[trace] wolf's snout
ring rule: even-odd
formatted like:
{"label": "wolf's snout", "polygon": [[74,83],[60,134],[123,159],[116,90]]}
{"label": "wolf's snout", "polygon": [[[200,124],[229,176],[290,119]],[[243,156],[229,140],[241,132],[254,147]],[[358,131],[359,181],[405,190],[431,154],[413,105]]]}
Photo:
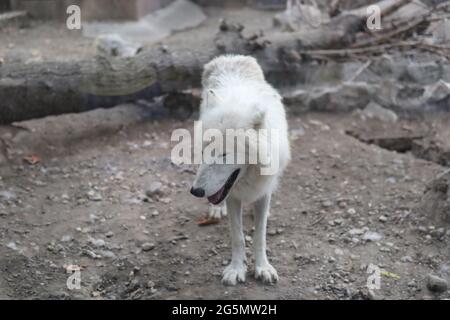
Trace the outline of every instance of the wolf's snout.
{"label": "wolf's snout", "polygon": [[205,196],[205,190],[201,188],[196,188],[192,187],[190,191],[190,193],[196,197],[201,198]]}

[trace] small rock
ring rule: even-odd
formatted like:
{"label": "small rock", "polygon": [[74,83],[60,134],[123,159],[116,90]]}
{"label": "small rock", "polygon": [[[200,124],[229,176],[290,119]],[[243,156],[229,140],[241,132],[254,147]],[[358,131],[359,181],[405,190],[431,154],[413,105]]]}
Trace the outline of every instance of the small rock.
{"label": "small rock", "polygon": [[146,195],[149,197],[162,196],[163,194],[162,188],[163,186],[161,182],[152,182],[146,191]]}
{"label": "small rock", "polygon": [[71,242],[73,239],[74,238],[70,235],[64,235],[63,237],[62,235],[61,241],[64,242]]}
{"label": "small rock", "polygon": [[104,247],[106,244],[104,240],[102,239],[95,239],[91,238],[90,241],[90,243],[96,247]]}
{"label": "small rock", "polygon": [[172,200],[169,198],[161,198],[158,200],[162,203],[167,204],[171,203]]}
{"label": "small rock", "polygon": [[401,258],[401,262],[406,263],[411,263],[413,262],[413,258],[410,256],[404,256]]}
{"label": "small rock", "polygon": [[390,177],[386,179],[386,182],[392,184],[396,184],[397,182],[396,178],[394,177]]}
{"label": "small rock", "polygon": [[95,42],[96,46],[97,52],[110,57],[121,57],[128,58],[136,56],[143,48],[142,44],[133,42],[126,40],[119,34],[103,34],[98,36]]}
{"label": "small rock", "polygon": [[448,285],[445,279],[439,277],[431,274],[430,273],[427,277],[427,287],[431,292],[438,293],[442,293],[448,290]]}
{"label": "small rock", "polygon": [[90,250],[84,250],[83,254],[84,252],[84,256],[85,255],[93,259],[97,259],[101,257],[92,251]]}
{"label": "small rock", "polygon": [[360,235],[364,234],[364,232],[369,231],[363,228],[354,228],[348,231],[350,232],[348,232],[351,236]]}
{"label": "small rock", "polygon": [[363,236],[362,239],[366,241],[370,241],[374,242],[378,241],[382,239],[382,235],[376,232],[371,231],[367,231]]}
{"label": "small rock", "polygon": [[149,242],[142,244],[141,248],[142,248],[143,251],[147,252],[153,250],[155,248],[155,244],[153,243],[147,243]]}
{"label": "small rock", "polygon": [[17,246],[15,242],[10,242],[5,246],[8,248],[12,250],[16,251],[18,250]]}
{"label": "small rock", "polygon": [[377,119],[385,122],[389,122],[394,123],[398,121],[398,117],[396,113],[391,110],[384,108],[381,106],[373,102],[370,102],[362,112],[362,115],[370,119]]}
{"label": "small rock", "polygon": [[329,208],[333,206],[333,202],[329,200],[326,200],[322,202],[322,206],[325,208]]}
{"label": "small rock", "polygon": [[148,289],[150,289],[154,288],[155,284],[154,282],[150,280],[151,281],[148,281],[146,285]]}
{"label": "small rock", "polygon": [[381,300],[381,298],[376,294],[375,293],[373,290],[369,290],[368,293],[368,299],[371,300]]}
{"label": "small rock", "polygon": [[102,197],[100,193],[99,193],[94,190],[90,190],[87,194],[88,199],[92,201],[102,201]]}
{"label": "small rock", "polygon": [[386,216],[383,215],[379,217],[379,221],[382,222],[386,222],[388,220]]}
{"label": "small rock", "polygon": [[111,231],[108,232],[104,235],[108,238],[110,238],[114,236],[114,233]]}
{"label": "small rock", "polygon": [[116,258],[116,254],[115,256],[114,252],[107,250],[109,251],[101,251],[100,253],[103,257],[107,258],[114,259]]}

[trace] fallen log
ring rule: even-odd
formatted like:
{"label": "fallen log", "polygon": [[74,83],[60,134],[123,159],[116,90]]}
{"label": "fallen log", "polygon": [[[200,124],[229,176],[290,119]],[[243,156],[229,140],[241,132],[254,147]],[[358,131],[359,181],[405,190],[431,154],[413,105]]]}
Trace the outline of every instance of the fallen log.
{"label": "fallen log", "polygon": [[38,63],[24,65],[20,63],[4,64],[0,66],[0,124],[52,115],[84,111],[101,107],[112,107],[118,104],[139,99],[149,99],[173,91],[179,91],[200,86],[200,79],[202,66],[216,56],[224,53],[250,54],[258,58],[266,72],[270,75],[283,73],[283,78],[298,73],[294,64],[300,62],[300,57],[294,53],[297,49],[313,47],[342,47],[351,42],[348,35],[354,34],[361,22],[358,16],[339,17],[339,28],[328,26],[313,35],[309,34],[281,33],[267,37],[254,37],[246,38],[242,35],[243,27],[223,23],[214,43],[190,50],[172,49],[161,47],[155,47],[144,49],[132,58],[113,57],[104,55],[97,55],[95,59],[75,62]]}
{"label": "fallen log", "polygon": [[[311,49],[343,49],[354,43],[356,34],[364,29],[366,18],[365,10],[362,14],[341,14],[316,29],[291,33],[277,32],[266,35],[243,36],[243,27],[223,22],[213,44],[206,43],[200,48],[167,48],[163,46],[143,49],[133,57],[122,57],[99,54],[93,59],[75,62],[38,63],[25,65],[18,63],[0,65],[0,124],[65,113],[81,112],[97,108],[108,108],[122,103],[143,99],[149,99],[171,92],[199,87],[202,66],[217,55],[229,53],[251,55],[258,59],[268,77],[269,81],[277,85],[293,84],[301,77],[300,66],[302,59],[301,52]],[[407,3],[402,0],[392,0],[388,9],[398,3]]]}

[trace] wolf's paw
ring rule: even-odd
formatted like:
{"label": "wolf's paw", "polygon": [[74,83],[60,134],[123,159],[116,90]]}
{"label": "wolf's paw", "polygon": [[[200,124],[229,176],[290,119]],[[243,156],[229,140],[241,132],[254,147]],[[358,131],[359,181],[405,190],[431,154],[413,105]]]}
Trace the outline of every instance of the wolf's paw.
{"label": "wolf's paw", "polygon": [[277,282],[278,282],[278,276],[277,272],[273,266],[268,263],[255,267],[255,275],[256,279],[261,279],[263,283],[269,284],[273,284]]}
{"label": "wolf's paw", "polygon": [[246,263],[238,264],[234,264],[232,263],[228,266],[227,266],[223,272],[223,276],[222,281],[223,284],[228,285],[234,286],[235,285],[239,282],[245,282],[247,268],[245,264]]}
{"label": "wolf's paw", "polygon": [[220,219],[224,218],[227,214],[226,205],[220,206],[213,206],[211,205],[209,209],[208,218],[211,219]]}

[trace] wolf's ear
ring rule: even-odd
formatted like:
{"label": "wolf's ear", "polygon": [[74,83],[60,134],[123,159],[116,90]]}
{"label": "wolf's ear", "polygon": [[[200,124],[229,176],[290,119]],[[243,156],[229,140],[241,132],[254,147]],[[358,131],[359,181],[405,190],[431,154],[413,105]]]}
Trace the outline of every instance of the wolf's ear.
{"label": "wolf's ear", "polygon": [[265,119],[265,115],[266,115],[265,111],[261,109],[259,109],[255,112],[253,120],[253,128],[256,129],[256,130],[261,128]]}

